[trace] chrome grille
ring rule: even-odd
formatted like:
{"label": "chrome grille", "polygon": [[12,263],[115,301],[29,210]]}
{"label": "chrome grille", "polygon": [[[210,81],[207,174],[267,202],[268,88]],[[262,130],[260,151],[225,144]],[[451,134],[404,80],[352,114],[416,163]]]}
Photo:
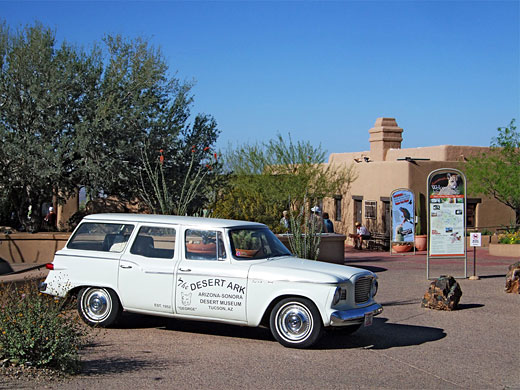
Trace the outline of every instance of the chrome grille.
{"label": "chrome grille", "polygon": [[364,303],[370,300],[370,295],[373,277],[367,276],[366,277],[362,277],[356,280],[355,285],[355,303],[357,304]]}

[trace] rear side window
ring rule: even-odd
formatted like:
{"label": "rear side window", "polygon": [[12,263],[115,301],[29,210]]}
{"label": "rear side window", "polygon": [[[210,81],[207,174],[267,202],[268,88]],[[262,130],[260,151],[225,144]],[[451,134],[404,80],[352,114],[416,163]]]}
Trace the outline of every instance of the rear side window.
{"label": "rear side window", "polygon": [[172,228],[142,226],[139,230],[138,234],[131,247],[130,253],[146,257],[155,258],[172,259],[174,255],[176,236],[176,230]]}
{"label": "rear side window", "polygon": [[118,253],[123,251],[134,228],[134,225],[124,224],[96,223],[87,222],[80,225],[67,245],[67,248],[72,249],[88,250],[108,252],[116,252]]}

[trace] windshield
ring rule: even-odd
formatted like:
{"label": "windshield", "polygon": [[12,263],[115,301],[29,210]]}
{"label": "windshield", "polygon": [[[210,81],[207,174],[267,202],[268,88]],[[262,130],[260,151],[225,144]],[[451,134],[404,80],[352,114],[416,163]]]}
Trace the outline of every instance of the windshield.
{"label": "windshield", "polygon": [[231,230],[229,234],[232,251],[234,257],[240,259],[263,259],[272,257],[285,256],[291,255],[290,251],[286,248],[274,234],[267,228],[254,229],[250,228],[239,229]]}

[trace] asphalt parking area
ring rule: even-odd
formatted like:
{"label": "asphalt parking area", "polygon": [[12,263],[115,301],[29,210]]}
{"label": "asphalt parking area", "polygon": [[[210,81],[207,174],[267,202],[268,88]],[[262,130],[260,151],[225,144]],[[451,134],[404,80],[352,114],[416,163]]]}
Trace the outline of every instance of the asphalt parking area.
{"label": "asphalt parking area", "polygon": [[[117,328],[100,331],[94,344],[82,352],[83,373],[67,381],[44,383],[49,388],[79,389],[92,388],[126,389],[130,388],[219,389],[316,389],[320,388],[361,389],[436,389],[456,388],[473,389],[520,389],[520,296],[503,293],[507,266],[517,260],[493,258],[483,251],[477,260],[477,269],[481,279],[477,281],[459,279],[463,293],[459,311],[443,312],[420,308],[420,301],[428,286],[425,270],[425,255],[393,256],[380,252],[347,253],[347,264],[371,269],[377,272],[380,280],[380,288],[377,299],[384,307],[384,312],[374,319],[374,324],[349,336],[338,332],[327,332],[315,348],[307,350],[285,349],[273,339],[268,329],[240,327],[220,324],[183,321],[127,314]],[[0,389],[42,387],[42,383],[19,382],[0,383]],[[440,264],[439,271],[458,271],[461,264]]]}

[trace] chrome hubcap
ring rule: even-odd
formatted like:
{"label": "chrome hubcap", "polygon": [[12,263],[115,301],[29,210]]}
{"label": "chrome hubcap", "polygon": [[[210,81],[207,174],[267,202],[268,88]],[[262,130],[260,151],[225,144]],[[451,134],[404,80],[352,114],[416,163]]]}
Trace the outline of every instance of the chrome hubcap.
{"label": "chrome hubcap", "polygon": [[84,295],[82,304],[84,311],[85,315],[89,317],[92,321],[99,322],[105,319],[110,313],[112,304],[111,299],[109,294],[106,290],[102,289],[88,290]]}
{"label": "chrome hubcap", "polygon": [[304,306],[294,303],[288,303],[288,304],[280,308],[278,312],[276,324],[280,335],[287,340],[295,342],[303,340],[309,335],[312,330],[313,325],[312,316],[308,309]]}

